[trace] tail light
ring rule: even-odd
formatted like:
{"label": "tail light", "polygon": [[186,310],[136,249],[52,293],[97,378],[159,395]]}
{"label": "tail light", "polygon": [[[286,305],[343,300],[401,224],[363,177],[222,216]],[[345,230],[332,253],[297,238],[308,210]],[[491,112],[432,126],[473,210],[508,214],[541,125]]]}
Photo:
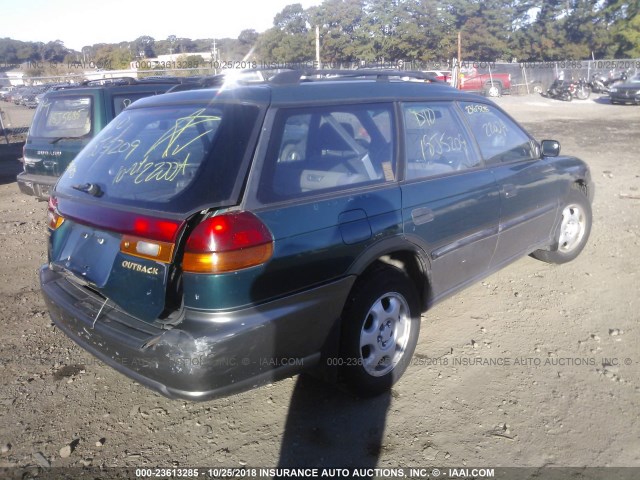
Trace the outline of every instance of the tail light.
{"label": "tail light", "polygon": [[259,265],[264,263],[271,258],[273,251],[273,239],[268,229],[259,218],[249,212],[235,212],[208,218],[196,227],[187,240],[183,261],[183,271],[193,273],[221,273],[234,271]]}
{"label": "tail light", "polygon": [[120,245],[121,252],[142,258],[167,263],[171,262],[175,245],[175,238],[183,222],[138,215],[132,218],[127,228],[122,231],[123,235]]}
{"label": "tail light", "polygon": [[61,216],[58,211],[58,203],[56,198],[50,195],[48,203],[48,227],[53,231],[60,227],[64,221],[64,217]]}
{"label": "tail light", "polygon": [[167,263],[171,262],[178,234],[184,224],[183,220],[173,220],[137,214],[94,205],[72,202],[61,199],[59,209],[57,198],[51,197],[49,201],[49,226],[53,231],[60,226],[65,218],[81,224],[122,234],[120,249],[122,253],[156,261]]}

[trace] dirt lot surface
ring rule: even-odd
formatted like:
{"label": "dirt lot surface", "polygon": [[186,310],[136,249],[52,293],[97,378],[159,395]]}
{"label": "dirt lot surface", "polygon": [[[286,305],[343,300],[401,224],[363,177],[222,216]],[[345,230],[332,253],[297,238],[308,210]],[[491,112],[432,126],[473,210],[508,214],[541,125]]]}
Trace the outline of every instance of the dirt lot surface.
{"label": "dirt lot surface", "polygon": [[[389,395],[365,401],[300,376],[227,398],[201,403],[168,400],[139,385],[89,356],[51,324],[38,288],[37,269],[46,259],[45,204],[20,194],[9,173],[0,178],[0,218],[0,467],[20,467],[4,471],[14,475],[43,467],[202,466],[225,467],[259,466],[392,467],[609,466],[640,466],[640,152],[640,107],[611,105],[596,100],[563,102],[531,96],[497,99],[499,103],[538,138],[560,139],[563,152],[581,157],[589,163],[597,186],[591,240],[579,258],[570,264],[554,267],[526,257],[433,308],[425,315],[413,364]],[[13,169],[3,160],[2,173]]]}

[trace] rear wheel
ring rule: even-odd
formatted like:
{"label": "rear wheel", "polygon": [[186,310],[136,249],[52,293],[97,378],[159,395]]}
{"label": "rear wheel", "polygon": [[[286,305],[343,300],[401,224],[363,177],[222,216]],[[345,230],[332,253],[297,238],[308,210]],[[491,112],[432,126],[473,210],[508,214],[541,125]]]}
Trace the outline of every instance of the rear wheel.
{"label": "rear wheel", "polygon": [[399,379],[406,369],[414,352],[418,337],[420,324],[420,306],[414,286],[405,273],[395,267],[383,266],[376,269],[361,280],[354,288],[343,313],[343,333],[341,355],[342,370],[348,387],[357,394],[367,396],[381,393],[389,389]]}
{"label": "rear wheel", "polygon": [[491,84],[487,84],[485,87],[485,95],[491,97],[500,97],[502,94],[502,89],[500,84],[498,83],[495,83]]}
{"label": "rear wheel", "polygon": [[532,253],[533,257],[548,263],[562,264],[570,261],[576,258],[584,248],[588,239],[590,233],[592,221],[592,214],[589,202],[584,193],[576,189],[571,191],[566,201],[562,211],[562,217],[555,234],[556,243],[553,250],[538,250]]}

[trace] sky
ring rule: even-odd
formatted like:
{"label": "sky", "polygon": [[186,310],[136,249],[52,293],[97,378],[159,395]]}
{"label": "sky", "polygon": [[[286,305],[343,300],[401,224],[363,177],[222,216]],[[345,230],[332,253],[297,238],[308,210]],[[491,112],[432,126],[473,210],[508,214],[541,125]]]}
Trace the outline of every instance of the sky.
{"label": "sky", "polygon": [[116,43],[133,40],[145,34],[162,41],[171,35],[192,39],[207,38],[236,38],[243,29],[252,29],[261,32],[273,26],[273,17],[289,4],[301,3],[304,8],[321,4],[322,0],[228,0],[224,1],[206,0],[79,0],[0,0],[0,38],[8,37],[16,40],[45,42],[61,40],[66,47],[79,51],[84,46],[99,43]]}

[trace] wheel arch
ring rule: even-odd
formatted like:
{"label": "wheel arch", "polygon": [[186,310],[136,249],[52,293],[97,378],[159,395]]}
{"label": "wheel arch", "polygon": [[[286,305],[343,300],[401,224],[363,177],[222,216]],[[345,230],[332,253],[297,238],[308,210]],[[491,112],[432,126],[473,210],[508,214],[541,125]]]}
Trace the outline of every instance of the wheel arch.
{"label": "wheel arch", "polygon": [[431,270],[429,260],[423,251],[413,244],[407,244],[406,240],[403,240],[378,245],[356,260],[350,268],[349,273],[357,277],[352,289],[357,288],[358,279],[363,278],[372,271],[383,266],[388,265],[403,271],[414,285],[419,298],[422,312],[426,311],[431,294]]}
{"label": "wheel arch", "polygon": [[[356,259],[346,273],[356,277],[347,297],[348,300],[360,286],[360,282],[368,275],[385,266],[392,266],[404,272],[415,287],[420,305],[421,312],[425,313],[431,297],[430,264],[424,252],[417,246],[408,242],[403,237],[394,237],[370,247],[363,255]],[[345,326],[342,316],[336,323],[321,353],[323,359],[337,357],[342,349],[342,339]],[[312,375],[332,383],[339,381],[339,369],[328,366],[327,361],[321,361],[319,365],[311,371]]]}

